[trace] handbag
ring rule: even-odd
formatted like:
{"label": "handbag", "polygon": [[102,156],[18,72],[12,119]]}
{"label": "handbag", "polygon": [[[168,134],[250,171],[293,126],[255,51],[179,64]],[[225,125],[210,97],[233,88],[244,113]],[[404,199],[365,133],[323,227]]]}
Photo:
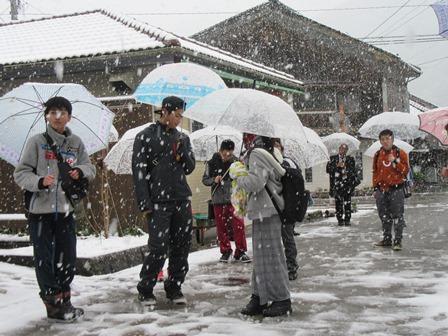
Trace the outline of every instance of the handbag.
{"label": "handbag", "polygon": [[85,178],[81,178],[77,180],[72,179],[69,173],[73,168],[66,162],[64,161],[61,153],[59,149],[54,143],[52,138],[46,133],[44,134],[51,149],[55,155],[58,161],[58,167],[61,178],[62,179],[61,186],[71,202],[74,201],[78,201],[87,196],[89,185],[89,181]]}

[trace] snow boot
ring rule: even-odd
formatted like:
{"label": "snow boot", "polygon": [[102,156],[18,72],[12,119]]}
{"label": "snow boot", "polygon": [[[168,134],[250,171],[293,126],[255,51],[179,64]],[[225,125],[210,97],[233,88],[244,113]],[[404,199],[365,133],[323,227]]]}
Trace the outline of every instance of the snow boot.
{"label": "snow boot", "polygon": [[69,323],[73,322],[78,318],[76,308],[72,308],[64,305],[63,302],[62,294],[55,295],[41,295],[42,300],[46,307],[47,313],[47,318],[49,322],[65,323]]}
{"label": "snow boot", "polygon": [[84,315],[84,310],[81,308],[76,308],[72,305],[71,300],[71,291],[67,291],[67,292],[62,293],[62,304],[65,308],[73,310],[75,314],[76,318],[78,318]]}
{"label": "snow boot", "polygon": [[260,304],[260,297],[256,295],[252,295],[251,298],[250,302],[246,305],[246,307],[241,310],[241,314],[245,315],[252,316],[258,315],[263,313],[263,310],[267,308],[267,304],[261,305]]}
{"label": "snow boot", "polygon": [[275,301],[270,304],[267,308],[263,310],[263,315],[266,317],[272,317],[290,314],[292,311],[291,302],[290,298],[286,300],[280,301]]}

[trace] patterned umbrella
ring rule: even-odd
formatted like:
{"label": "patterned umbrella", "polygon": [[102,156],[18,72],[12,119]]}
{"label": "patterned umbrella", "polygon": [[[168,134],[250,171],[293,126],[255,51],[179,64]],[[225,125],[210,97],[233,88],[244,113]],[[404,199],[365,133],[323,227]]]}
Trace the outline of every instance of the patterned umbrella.
{"label": "patterned umbrella", "polygon": [[448,0],[442,0],[438,2],[431,5],[437,17],[439,24],[439,35],[443,37],[448,39]]}
{"label": "patterned umbrella", "polygon": [[419,129],[433,136],[443,145],[448,146],[448,107],[443,107],[435,109],[419,114],[418,116],[420,123]]}
{"label": "patterned umbrella", "polygon": [[197,100],[210,93],[227,87],[221,77],[208,68],[192,63],[173,63],[160,66],[149,73],[140,84],[133,95],[137,101],[157,106],[161,106],[163,99],[168,96],[176,96],[183,99],[187,102],[187,108],[191,107]]}
{"label": "patterned umbrella", "polygon": [[73,108],[71,121],[66,125],[83,140],[89,155],[108,147],[111,126],[115,115],[83,86],[78,84],[59,84],[25,83],[0,98],[0,157],[15,166],[17,165],[27,140],[35,134],[46,132],[46,123],[44,119],[44,104],[50,97],[61,96],[69,100]]}

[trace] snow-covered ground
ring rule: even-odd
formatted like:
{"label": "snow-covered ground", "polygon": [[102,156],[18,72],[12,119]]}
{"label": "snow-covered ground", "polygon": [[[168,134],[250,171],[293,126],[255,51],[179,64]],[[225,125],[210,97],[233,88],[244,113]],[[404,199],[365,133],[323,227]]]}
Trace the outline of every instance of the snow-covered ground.
{"label": "snow-covered ground", "polygon": [[[372,247],[372,243],[380,238],[380,227],[376,212],[372,206],[365,206],[353,215],[353,227],[336,227],[334,218],[301,224],[296,228],[301,234],[296,240],[299,250],[299,278],[290,284],[294,310],[291,316],[279,318],[244,318],[238,312],[249,300],[251,264],[229,263],[218,263],[219,250],[215,247],[190,254],[190,270],[182,290],[189,301],[186,307],[175,307],[165,303],[162,283],[154,289],[159,302],[153,310],[141,306],[136,299],[136,288],[140,266],[134,267],[112,274],[88,277],[76,276],[73,285],[73,303],[86,309],[84,319],[72,324],[50,324],[46,322],[44,307],[38,296],[38,290],[33,269],[0,262],[0,335],[9,335],[236,335],[252,336],[301,335],[448,335],[448,256],[446,248],[446,217],[448,208],[445,199],[438,203],[408,205],[406,212],[407,224],[404,249],[400,252]],[[79,240],[79,255],[97,255],[103,252],[110,253],[114,246],[119,250],[126,246],[134,247],[146,242],[146,237],[132,238],[114,238],[109,239],[91,238]],[[249,256],[252,251],[251,239],[248,238]]]}

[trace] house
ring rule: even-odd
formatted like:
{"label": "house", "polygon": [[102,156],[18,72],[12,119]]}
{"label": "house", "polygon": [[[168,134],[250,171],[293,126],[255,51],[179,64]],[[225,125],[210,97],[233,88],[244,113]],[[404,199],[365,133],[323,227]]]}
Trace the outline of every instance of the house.
{"label": "house", "polygon": [[[251,87],[270,92],[274,91],[293,96],[303,95],[303,84],[292,75],[252,61],[187,37],[181,37],[158,28],[105,10],[92,11],[29,21],[16,22],[0,25],[0,45],[9,47],[0,49],[0,96],[25,82],[54,82],[82,84],[112,110],[116,113],[114,125],[121,136],[128,129],[153,121],[153,106],[137,103],[131,95],[144,77],[153,69],[162,64],[180,62],[191,62],[205,66],[217,72],[229,87]],[[144,220],[138,211],[134,197],[133,183],[130,176],[109,174],[105,176],[101,159],[105,152],[96,154],[94,158],[98,165],[98,176],[91,188],[90,197],[91,206],[87,210],[90,219],[88,225],[98,231],[102,229],[100,224],[105,217],[117,218],[119,231]],[[0,188],[2,195],[0,213],[15,213],[22,211],[22,193],[12,181],[13,167],[0,159]],[[203,164],[198,163],[195,173],[188,177],[193,191],[193,207],[198,213],[206,210],[205,200],[210,196],[209,188],[202,187]],[[183,128],[190,129],[193,125],[184,120]],[[104,209],[110,209],[108,213],[104,213]]]}
{"label": "house", "polygon": [[[301,80],[304,85],[305,95],[296,96],[294,107],[304,125],[313,129],[321,136],[337,132],[343,128],[352,135],[356,136],[358,128],[370,117],[381,112],[394,110],[409,112],[409,94],[407,88],[407,83],[421,74],[420,69],[404,62],[397,56],[321,24],[306,17],[276,0],[269,1],[225,20],[192,36],[193,38],[241,56],[286,72]],[[307,172],[307,180],[310,190],[317,188],[328,188],[328,179],[323,166],[318,166]],[[371,174],[370,162],[365,163],[363,177],[366,184],[370,184]],[[362,166],[363,156],[360,150],[356,156],[357,163]],[[361,149],[366,149],[370,143],[364,141]]]}

